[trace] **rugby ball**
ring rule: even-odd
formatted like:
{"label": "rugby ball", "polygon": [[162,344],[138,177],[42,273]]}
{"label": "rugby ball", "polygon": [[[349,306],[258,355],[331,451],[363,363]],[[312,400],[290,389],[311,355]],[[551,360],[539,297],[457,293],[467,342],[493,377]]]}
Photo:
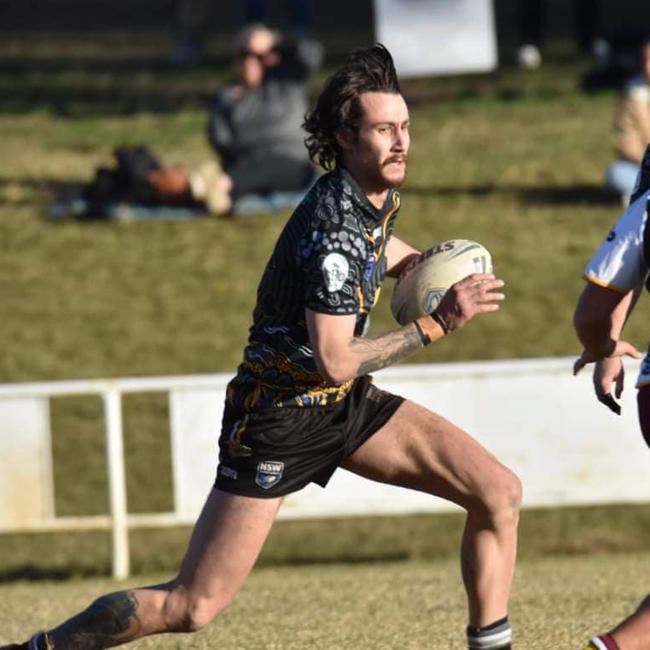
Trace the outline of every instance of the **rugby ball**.
{"label": "rugby ball", "polygon": [[462,239],[454,239],[437,244],[422,253],[403,270],[394,287],[391,302],[392,314],[399,324],[405,325],[423,315],[431,313],[437,306],[448,289],[457,282],[474,273],[491,273],[493,269],[491,256],[485,247],[474,241]]}

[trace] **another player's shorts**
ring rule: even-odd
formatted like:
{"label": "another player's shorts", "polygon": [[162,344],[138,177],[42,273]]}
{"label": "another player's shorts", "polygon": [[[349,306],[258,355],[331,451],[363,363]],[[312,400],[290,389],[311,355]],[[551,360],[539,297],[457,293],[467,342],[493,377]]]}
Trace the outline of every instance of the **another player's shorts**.
{"label": "another player's shorts", "polygon": [[640,427],[645,441],[648,447],[650,447],[650,348],[641,364],[636,386],[638,390],[637,397],[637,404]]}
{"label": "another player's shorts", "polygon": [[351,390],[344,400],[327,406],[303,407],[279,407],[243,415],[234,413],[226,406],[219,443],[220,455],[215,486],[223,491],[240,495],[265,498],[282,496],[297,491],[313,481],[324,488],[339,465],[388,422],[404,399],[379,389],[373,385],[369,376],[356,379]]}
{"label": "another player's shorts", "polygon": [[636,388],[641,388],[645,386],[650,385],[650,349],[646,354],[641,363],[639,373],[636,384]]}

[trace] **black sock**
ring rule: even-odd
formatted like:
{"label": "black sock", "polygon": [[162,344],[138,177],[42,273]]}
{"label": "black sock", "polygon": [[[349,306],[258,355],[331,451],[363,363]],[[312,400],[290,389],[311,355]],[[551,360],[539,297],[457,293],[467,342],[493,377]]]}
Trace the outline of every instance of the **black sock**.
{"label": "black sock", "polygon": [[512,634],[510,625],[507,616],[486,626],[480,628],[469,626],[467,628],[467,639],[469,650],[511,650],[511,638]]}

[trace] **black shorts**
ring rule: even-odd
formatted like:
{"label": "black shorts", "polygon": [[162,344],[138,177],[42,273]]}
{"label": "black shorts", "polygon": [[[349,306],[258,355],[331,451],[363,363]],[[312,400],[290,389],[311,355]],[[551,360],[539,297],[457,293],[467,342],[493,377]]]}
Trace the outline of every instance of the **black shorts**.
{"label": "black shorts", "polygon": [[374,386],[370,377],[366,376],[356,379],[351,390],[344,400],[328,406],[298,407],[278,407],[244,415],[235,413],[227,407],[224,413],[222,431],[219,442],[220,453],[215,486],[223,491],[240,495],[267,498],[282,496],[299,490],[312,481],[324,487],[338,466],[386,423],[404,400],[400,397],[381,390]]}

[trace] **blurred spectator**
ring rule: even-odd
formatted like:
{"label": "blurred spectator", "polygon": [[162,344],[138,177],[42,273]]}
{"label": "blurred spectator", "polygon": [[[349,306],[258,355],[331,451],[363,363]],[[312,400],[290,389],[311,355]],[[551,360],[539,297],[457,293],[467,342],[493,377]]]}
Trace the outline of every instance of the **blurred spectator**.
{"label": "blurred spectator", "polygon": [[624,203],[628,201],[634,187],[641,160],[650,140],[650,39],[645,41],[641,49],[642,73],[628,81],[625,87],[616,118],[616,146],[619,159],[608,168],[606,178],[608,185],[620,193]]}
{"label": "blurred spectator", "polygon": [[255,24],[244,29],[236,39],[236,79],[217,92],[210,113],[208,133],[210,141],[218,155],[218,161],[207,163],[197,171],[189,175],[179,167],[156,170],[150,180],[163,200],[174,202],[184,193],[204,203],[213,214],[223,214],[245,202],[270,209],[285,208],[283,197],[289,205],[296,202],[313,181],[315,173],[308,156],[301,127],[308,104],[307,92],[310,75],[321,64],[323,51],[319,43],[306,39],[282,39],[279,34],[260,24]]}
{"label": "blurred spectator", "polygon": [[[540,66],[542,62],[542,53],[546,24],[546,16],[548,0],[521,0],[520,5],[520,24],[522,44],[517,52],[517,59],[520,66],[527,68],[535,68]],[[598,43],[596,38],[599,20],[600,0],[572,0],[573,22],[576,41],[582,51],[591,52]]]}
{"label": "blurred spectator", "polygon": [[[209,23],[213,8],[214,0],[175,0],[174,7],[175,40],[173,49],[170,59],[173,64],[191,66],[201,63],[204,57],[203,44],[205,28]],[[285,4],[289,19],[289,32],[296,37],[305,37],[311,29],[313,10],[312,0],[286,0]],[[244,26],[266,22],[267,17],[268,0],[242,0],[241,7]]]}
{"label": "blurred spectator", "polygon": [[200,64],[204,58],[203,47],[203,38],[205,26],[209,21],[211,6],[211,0],[174,0],[174,18],[175,40],[170,60],[174,65],[185,66],[192,66]]}
{"label": "blurred spectator", "polygon": [[[298,37],[302,37],[307,35],[311,28],[313,12],[313,4],[312,0],[287,0],[285,2],[290,18],[290,27],[293,34]],[[268,0],[242,0],[242,4],[244,23],[246,25],[265,22],[267,18]]]}

